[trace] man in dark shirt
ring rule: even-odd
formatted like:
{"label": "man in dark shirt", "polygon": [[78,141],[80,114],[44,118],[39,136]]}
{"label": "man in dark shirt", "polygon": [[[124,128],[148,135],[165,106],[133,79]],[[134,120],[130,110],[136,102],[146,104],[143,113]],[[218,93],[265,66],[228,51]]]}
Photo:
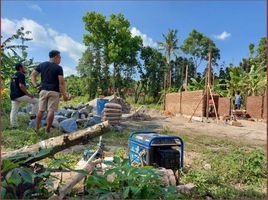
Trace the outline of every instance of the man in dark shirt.
{"label": "man in dark shirt", "polygon": [[15,65],[15,69],[16,67],[16,73],[12,75],[10,86],[11,109],[10,118],[10,123],[12,128],[16,128],[16,118],[18,113],[19,105],[21,102],[25,102],[33,104],[32,105],[32,109],[31,114],[35,116],[38,110],[38,99],[33,97],[35,96],[27,91],[25,80],[25,78],[26,68],[20,63]]}
{"label": "man in dark shirt", "polygon": [[46,133],[49,133],[54,119],[54,112],[58,110],[59,102],[60,98],[60,94],[62,94],[64,101],[67,101],[67,95],[65,91],[65,86],[62,67],[60,65],[61,59],[60,52],[56,50],[51,50],[49,54],[50,61],[44,62],[38,65],[36,69],[32,73],[32,82],[35,87],[39,87],[36,82],[36,77],[41,73],[41,85],[40,87],[41,91],[39,95],[39,111],[36,118],[36,131],[38,132],[40,125],[41,120],[45,111],[48,111],[46,131]]}

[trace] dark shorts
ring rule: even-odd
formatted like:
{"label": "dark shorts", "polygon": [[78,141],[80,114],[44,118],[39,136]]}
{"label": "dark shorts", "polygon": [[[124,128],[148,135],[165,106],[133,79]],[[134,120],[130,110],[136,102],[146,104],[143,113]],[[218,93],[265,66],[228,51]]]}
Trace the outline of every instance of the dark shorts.
{"label": "dark shorts", "polygon": [[235,110],[240,110],[240,105],[239,104],[235,104]]}

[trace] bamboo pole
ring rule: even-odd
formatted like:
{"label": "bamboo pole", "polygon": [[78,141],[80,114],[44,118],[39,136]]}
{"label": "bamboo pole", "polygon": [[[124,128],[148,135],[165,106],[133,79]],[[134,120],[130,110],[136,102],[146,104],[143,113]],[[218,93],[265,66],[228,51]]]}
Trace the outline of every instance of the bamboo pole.
{"label": "bamboo pole", "polygon": [[211,90],[210,86],[208,86],[209,88],[210,93],[212,100],[215,112],[216,116],[217,123],[218,125],[218,116],[215,103]]}
{"label": "bamboo pole", "polygon": [[207,120],[209,117],[209,96],[210,92],[209,89],[210,91],[211,77],[211,50],[209,50],[208,57],[208,67],[207,71],[208,75],[207,77],[208,77],[206,88],[206,96],[207,94],[206,98],[207,102],[206,113]]}
{"label": "bamboo pole", "polygon": [[187,91],[188,77],[188,63],[186,66],[185,82],[185,91]]}
{"label": "bamboo pole", "polygon": [[181,84],[182,82],[180,93],[180,114],[182,114],[182,96],[183,84],[184,74],[183,76],[184,72],[184,66],[182,66],[181,73]]}
{"label": "bamboo pole", "polygon": [[165,71],[164,78],[164,94],[163,105],[164,111],[166,108],[166,104],[165,106],[166,102],[166,83],[167,75]]}
{"label": "bamboo pole", "polygon": [[190,118],[188,122],[191,122],[192,118],[194,115],[196,111],[203,99],[205,95],[205,93],[200,100],[198,104]]}

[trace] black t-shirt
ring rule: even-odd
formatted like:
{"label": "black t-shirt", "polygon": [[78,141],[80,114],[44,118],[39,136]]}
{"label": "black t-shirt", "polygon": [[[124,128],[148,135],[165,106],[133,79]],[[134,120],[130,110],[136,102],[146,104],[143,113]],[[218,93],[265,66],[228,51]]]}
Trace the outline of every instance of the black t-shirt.
{"label": "black t-shirt", "polygon": [[40,64],[39,64],[35,70],[40,73],[41,73],[41,90],[54,91],[59,92],[59,83],[58,76],[61,75],[63,76],[63,71],[62,67],[52,62],[47,61]]}
{"label": "black t-shirt", "polygon": [[11,79],[10,86],[10,96],[11,100],[14,100],[25,95],[25,93],[20,89],[19,85],[20,83],[24,85],[25,86],[26,86],[25,79],[25,75],[21,72],[17,72],[14,74],[13,75]]}

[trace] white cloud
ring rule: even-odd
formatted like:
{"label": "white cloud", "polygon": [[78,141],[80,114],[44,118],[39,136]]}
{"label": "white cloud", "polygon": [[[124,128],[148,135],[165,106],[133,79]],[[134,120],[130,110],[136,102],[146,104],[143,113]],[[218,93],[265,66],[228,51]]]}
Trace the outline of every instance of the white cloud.
{"label": "white cloud", "polygon": [[40,6],[36,4],[28,4],[28,7],[33,10],[35,11],[42,12],[42,10]]}
{"label": "white cloud", "polygon": [[23,19],[21,20],[17,20],[17,28],[22,27],[20,26],[24,27],[24,30],[27,31],[31,31],[30,35],[29,36],[33,39],[32,42],[37,43],[42,43],[40,44],[46,43],[48,38],[48,34],[46,30],[43,26],[32,20],[27,19]]}
{"label": "white cloud", "polygon": [[15,33],[17,29],[23,26],[25,31],[32,31],[29,35],[29,37],[33,39],[30,43],[37,46],[46,47],[53,49],[57,49],[65,53],[76,62],[78,61],[86,47],[78,42],[77,42],[71,38],[71,37],[64,33],[60,33],[50,27],[46,28],[39,24],[33,20],[24,18],[20,20],[11,20],[4,18],[1,19],[2,25],[2,34],[10,36],[10,35]]}
{"label": "white cloud", "polygon": [[143,41],[143,45],[146,46],[150,46],[155,48],[157,47],[157,43],[153,41],[153,39],[149,37],[145,34],[141,33],[142,32],[135,27],[132,27],[131,29],[131,33],[133,37],[136,36],[141,36],[141,37]]}
{"label": "white cloud", "polygon": [[221,34],[213,36],[215,37],[215,38],[220,40],[224,40],[232,35],[230,34],[232,33],[229,33],[225,31],[221,33]]}
{"label": "white cloud", "polygon": [[61,51],[64,52],[68,53],[69,56],[76,61],[78,61],[81,56],[81,54],[86,48],[85,46],[73,40],[72,38],[65,34],[61,34],[54,37],[55,47]]}
{"label": "white cloud", "polygon": [[1,26],[2,26],[1,28],[2,34],[12,35],[13,34],[16,32],[16,23],[10,20],[5,18],[1,18]]}
{"label": "white cloud", "polygon": [[77,70],[75,68],[71,67],[65,67],[64,65],[63,69],[64,73],[64,77],[66,77],[72,75],[76,75],[77,77],[78,73]]}
{"label": "white cloud", "polygon": [[58,32],[51,28],[48,28],[48,34],[53,37],[53,36],[57,36],[58,34]]}

